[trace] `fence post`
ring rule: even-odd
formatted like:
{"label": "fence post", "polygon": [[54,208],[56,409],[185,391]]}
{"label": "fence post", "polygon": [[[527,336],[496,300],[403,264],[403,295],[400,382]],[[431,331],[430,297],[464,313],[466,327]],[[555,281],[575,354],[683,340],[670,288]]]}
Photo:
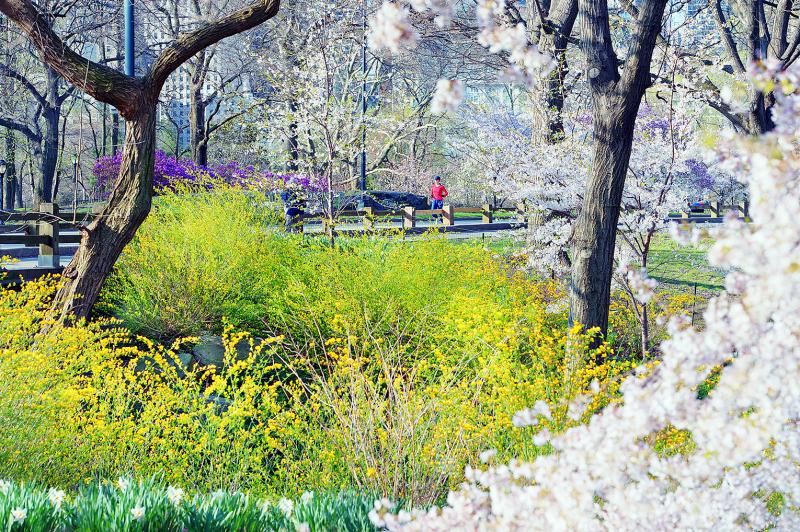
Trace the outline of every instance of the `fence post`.
{"label": "fence post", "polygon": [[451,226],[455,225],[455,218],[454,207],[451,205],[447,205],[442,207],[444,212],[443,217],[443,225],[447,226]]}
{"label": "fence post", "polygon": [[416,227],[416,221],[415,208],[410,206],[403,208],[403,229],[408,229]]}
{"label": "fence post", "polygon": [[373,207],[364,207],[363,210],[364,214],[363,215],[363,221],[364,229],[369,231],[374,229],[374,224],[375,220],[374,209]]}
{"label": "fence post", "polygon": [[49,242],[39,244],[38,266],[44,268],[60,268],[59,241],[59,223],[58,216],[59,212],[58,205],[54,203],[42,203],[39,208],[39,213],[44,216],[38,223],[38,235],[49,237]]}
{"label": "fence post", "polygon": [[522,223],[526,223],[527,222],[526,215],[526,206],[524,202],[524,201],[517,204],[517,213],[518,221]]}
{"label": "fence post", "polygon": [[483,211],[482,216],[482,222],[485,224],[489,224],[493,223],[493,212],[491,204],[484,204],[482,207]]}
{"label": "fence post", "polygon": [[739,203],[738,207],[744,219],[748,219],[749,217],[749,200],[745,199],[743,202]]}
{"label": "fence post", "polygon": [[718,201],[713,201],[715,202],[711,202],[710,206],[711,214],[711,218],[719,218],[721,213],[720,210],[720,202]]}

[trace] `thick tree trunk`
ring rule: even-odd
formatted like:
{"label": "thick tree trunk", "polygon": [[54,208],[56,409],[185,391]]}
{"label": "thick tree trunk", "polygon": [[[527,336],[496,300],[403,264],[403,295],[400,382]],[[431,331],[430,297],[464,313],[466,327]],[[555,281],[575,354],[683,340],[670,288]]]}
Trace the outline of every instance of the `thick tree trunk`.
{"label": "thick tree trunk", "polygon": [[87,227],[77,253],[64,271],[64,286],[57,294],[55,304],[61,311],[63,316],[87,317],[116,261],[150,211],[153,181],[156,105],[143,103],[135,115],[126,121],[126,136],[118,182],[114,188],[105,207],[98,217]]}
{"label": "thick tree trunk", "polygon": [[556,62],[556,68],[547,76],[541,79],[539,88],[535,93],[539,99],[534,108],[534,140],[550,143],[557,142],[563,138],[564,134],[562,115],[566,92],[564,83],[568,70],[566,51],[577,16],[578,10],[578,0],[561,0],[550,11],[550,6],[545,6],[549,13],[550,26],[547,31],[541,31],[539,35],[538,48],[544,52],[552,54]]}
{"label": "thick tree trunk", "polygon": [[634,126],[641,96],[627,103],[621,98],[613,94],[608,96],[595,98],[594,123],[594,156],[593,167],[585,191],[583,207],[575,226],[572,247],[572,276],[570,288],[571,305],[570,322],[584,325],[587,329],[598,327],[603,335],[607,333],[611,282],[614,269],[614,257],[618,222],[621,202],[632,147]]}
{"label": "thick tree trunk", "polygon": [[660,31],[666,0],[644,0],[639,10],[635,34],[631,40],[628,57],[620,75],[610,29],[609,11],[606,0],[580,0],[582,48],[586,59],[586,72],[592,93],[593,109],[593,166],[586,187],[582,209],[574,228],[572,244],[572,273],[570,287],[570,322],[583,325],[587,329],[598,328],[602,336],[607,335],[611,282],[614,269],[614,257],[618,222],[622,196],[632,148],[634,126],[642,98],[650,82],[650,65],[655,44]]}
{"label": "thick tree trunk", "polygon": [[565,98],[565,93],[563,84],[566,71],[566,57],[563,53],[555,57],[560,66],[555,69],[547,76],[540,80],[540,84],[534,94],[537,101],[533,107],[533,141],[551,144],[562,140],[564,136],[563,115],[563,109]]}
{"label": "thick tree trunk", "polygon": [[[541,78],[534,96],[537,100],[533,108],[533,142],[543,144],[553,144],[564,140],[563,110],[566,94],[565,80],[568,70],[566,51],[577,16],[578,10],[578,0],[561,0],[553,6],[546,2],[542,7],[549,15],[549,28],[539,28],[538,48],[544,52],[552,54],[557,66],[546,76]],[[531,232],[535,231],[546,222],[546,212],[537,209],[528,216],[528,227]]]}
{"label": "thick tree trunk", "polygon": [[7,129],[5,139],[5,155],[7,166],[4,187],[4,203],[3,208],[7,211],[11,211],[15,208],[16,188],[16,149],[15,134],[13,130]]}
{"label": "thick tree trunk", "polygon": [[775,128],[771,115],[771,105],[774,104],[773,98],[768,97],[761,91],[753,87],[748,90],[749,109],[742,121],[748,134],[756,136],[761,135]]}

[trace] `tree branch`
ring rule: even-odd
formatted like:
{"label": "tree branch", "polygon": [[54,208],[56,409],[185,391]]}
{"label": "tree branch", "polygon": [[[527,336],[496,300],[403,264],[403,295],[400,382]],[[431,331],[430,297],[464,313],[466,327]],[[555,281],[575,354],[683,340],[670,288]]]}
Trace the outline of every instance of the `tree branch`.
{"label": "tree branch", "polygon": [[630,51],[624,67],[623,80],[625,87],[630,88],[636,85],[641,85],[644,89],[650,82],[650,65],[656,42],[661,33],[662,21],[667,0],[647,0],[641,5],[636,27],[636,33],[633,39]]}
{"label": "tree branch", "polygon": [[39,51],[43,60],[63,77],[99,101],[105,102],[117,107],[123,116],[130,116],[138,104],[137,98],[131,97],[141,92],[141,82],[106,66],[98,64],[83,57],[67,46],[55,32],[47,20],[34,6],[30,0],[0,0],[0,11],[19,26]]}
{"label": "tree branch", "polygon": [[0,64],[0,74],[6,77],[16,80],[25,87],[39,104],[39,105],[47,108],[48,104],[46,99],[26,77],[14,69],[4,64]]}
{"label": "tree branch", "polygon": [[41,143],[41,135],[37,136],[35,132],[30,129],[27,125],[4,118],[0,116],[0,127],[20,132],[22,134],[32,142],[37,143]]}
{"label": "tree branch", "polygon": [[715,20],[719,30],[722,35],[725,46],[738,72],[743,73],[747,70],[746,69],[739,53],[738,48],[735,42],[728,22],[725,18],[721,3],[721,0],[714,0],[714,6]]}
{"label": "tree branch", "polygon": [[207,24],[190,33],[181,35],[164,50],[156,60],[148,76],[152,81],[154,88],[157,94],[169,75],[181,65],[203,49],[216,43],[221,40],[255,27],[272,18],[279,12],[280,0],[259,0],[254,2],[247,7],[237,11],[215,22]]}
{"label": "tree branch", "polygon": [[613,45],[610,29],[607,0],[579,0],[579,7],[581,18],[581,47],[585,56],[587,77],[593,89],[608,92],[620,78],[617,67],[618,61]]}

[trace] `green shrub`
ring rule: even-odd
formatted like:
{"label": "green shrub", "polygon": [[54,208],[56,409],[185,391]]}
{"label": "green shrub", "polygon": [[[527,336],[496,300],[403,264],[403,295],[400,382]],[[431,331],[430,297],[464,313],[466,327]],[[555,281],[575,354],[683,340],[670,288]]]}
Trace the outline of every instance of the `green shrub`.
{"label": "green shrub", "polygon": [[[530,458],[548,449],[535,445],[531,437],[543,427],[555,432],[582,421],[613,399],[629,363],[604,358],[609,348],[587,349],[588,335],[567,335],[565,313],[546,310],[565,296],[556,283],[532,280],[498,262],[479,244],[455,244],[438,236],[406,242],[381,238],[340,239],[335,247],[278,233],[268,218],[255,225],[262,207],[252,196],[228,189],[193,195],[166,195],[123,259],[107,289],[107,308],[135,330],[165,338],[207,330],[223,330],[229,320],[226,361],[217,367],[184,366],[178,354],[186,342],[160,344],[135,335],[110,320],[51,326],[46,336],[39,333],[41,324],[50,323],[49,301],[52,283],[31,283],[18,292],[0,292],[0,477],[70,486],[87,479],[161,474],[166,482],[202,491],[225,490],[296,496],[309,489],[333,492],[351,489],[366,490],[419,504],[433,503],[463,479],[465,465],[478,465],[480,452],[495,448],[499,459]],[[551,405],[553,417],[534,428],[514,428],[514,413],[541,400]],[[243,270],[224,270],[236,289],[196,281],[218,275],[203,257],[239,261]],[[566,402],[581,392],[592,397],[584,416],[576,421],[566,416]],[[238,328],[267,339],[247,353],[237,353]],[[242,237],[261,244],[243,246],[229,235],[231,224],[258,230]],[[209,210],[195,236],[176,229],[193,226],[197,211]],[[199,270],[193,277],[187,273],[186,263]],[[594,379],[600,384],[600,392],[590,392]],[[220,289],[228,296],[214,299]]]}
{"label": "green shrub", "polygon": [[225,187],[216,187],[210,191],[189,193],[185,190],[167,191],[157,199],[153,211],[123,254],[104,293],[104,304],[113,306],[113,311],[131,330],[156,338],[171,338],[196,334],[204,330],[222,330],[221,317],[225,316],[234,325],[247,328],[258,328],[262,314],[262,305],[280,287],[269,266],[282,261],[282,248],[295,246],[277,237],[272,230],[279,218],[278,206],[257,192]]}

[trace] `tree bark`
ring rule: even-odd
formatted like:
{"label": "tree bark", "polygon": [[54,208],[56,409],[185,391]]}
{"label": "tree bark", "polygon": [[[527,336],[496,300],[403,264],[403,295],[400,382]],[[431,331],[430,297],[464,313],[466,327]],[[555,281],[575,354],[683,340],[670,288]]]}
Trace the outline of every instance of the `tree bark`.
{"label": "tree bark", "polygon": [[288,172],[293,173],[298,172],[299,168],[299,159],[300,153],[298,127],[295,116],[298,110],[296,102],[294,100],[290,100],[288,105],[291,118],[288,129],[288,134],[286,146],[288,159],[287,161],[286,168]]}
{"label": "tree bark", "polygon": [[201,166],[208,166],[206,122],[206,104],[202,92],[204,83],[202,79],[192,76],[190,84],[190,111],[189,124],[192,154],[192,157],[195,163]]}
{"label": "tree bark", "polygon": [[621,77],[619,71],[611,37],[607,4],[606,0],[580,0],[582,44],[592,96],[594,125],[593,136],[594,156],[592,169],[587,183],[582,210],[575,225],[572,242],[572,273],[570,287],[570,324],[582,324],[587,329],[598,328],[604,337],[607,332],[617,230],[623,190],[628,169],[633,140],[634,126],[642,98],[650,82],[650,64],[667,0],[646,0],[640,9],[636,33],[632,38],[631,48]]}
{"label": "tree bark", "polygon": [[114,111],[112,113],[112,120],[111,143],[111,155],[116,156],[119,150],[120,124],[119,116],[118,112]]}
{"label": "tree bark", "polygon": [[538,100],[534,108],[534,140],[547,143],[556,142],[564,138],[563,119],[563,110],[566,94],[564,83],[568,68],[566,52],[578,13],[578,0],[562,0],[556,4],[540,30],[539,35],[538,46],[541,51],[552,54],[556,62],[556,67],[549,75],[542,78],[539,86],[535,93]]}
{"label": "tree bark", "polygon": [[35,193],[34,204],[38,206],[42,203],[49,203],[53,202],[53,186],[58,162],[59,146],[59,130],[61,114],[61,108],[58,106],[47,108],[43,114],[43,118],[45,123],[45,129],[41,154],[40,167],[40,175],[35,184]]}
{"label": "tree bark", "polygon": [[78,251],[63,273],[64,285],[56,296],[55,303],[61,310],[63,316],[87,317],[116,261],[150,211],[154,169],[155,126],[156,106],[154,102],[143,102],[138,112],[126,121],[126,135],[118,181],[101,213],[85,230]]}
{"label": "tree bark", "polygon": [[638,101],[626,104],[615,95],[594,98],[594,157],[592,171],[585,190],[583,208],[575,226],[572,249],[571,310],[573,322],[582,324],[587,328],[598,327],[604,336],[607,331],[611,281],[614,268],[614,256],[621,201],[631,152]]}

